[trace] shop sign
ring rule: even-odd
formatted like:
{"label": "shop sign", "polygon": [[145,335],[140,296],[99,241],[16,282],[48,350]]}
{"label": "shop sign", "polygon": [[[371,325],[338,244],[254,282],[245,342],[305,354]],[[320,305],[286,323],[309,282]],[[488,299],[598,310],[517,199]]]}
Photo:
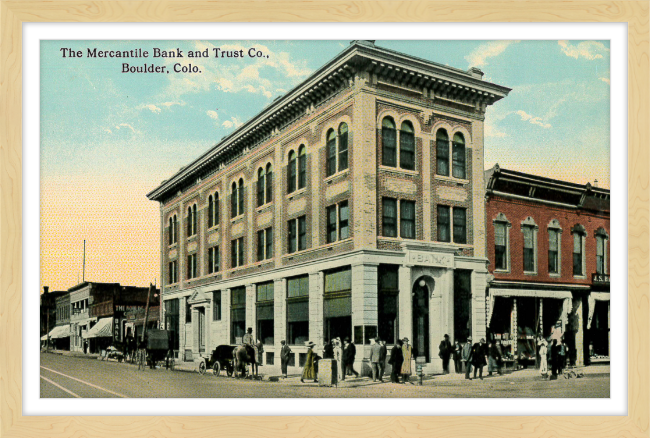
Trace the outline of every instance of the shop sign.
{"label": "shop sign", "polygon": [[122,312],[134,310],[144,309],[146,305],[116,305],[115,307],[115,311]]}
{"label": "shop sign", "polygon": [[609,285],[610,283],[610,276],[607,274],[603,274],[593,273],[592,276],[592,283],[596,285]]}
{"label": "shop sign", "polygon": [[445,254],[428,252],[418,251],[409,251],[408,258],[408,263],[414,265],[430,266],[452,268],[453,266],[453,256],[450,254]]}

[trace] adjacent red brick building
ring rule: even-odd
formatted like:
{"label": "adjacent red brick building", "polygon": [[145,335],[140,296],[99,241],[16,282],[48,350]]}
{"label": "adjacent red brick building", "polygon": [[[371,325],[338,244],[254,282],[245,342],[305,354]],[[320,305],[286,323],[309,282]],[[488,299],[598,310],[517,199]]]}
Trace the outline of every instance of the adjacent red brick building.
{"label": "adjacent red brick building", "polygon": [[589,184],[581,185],[503,169],[497,165],[486,173],[486,231],[490,278],[487,303],[487,318],[488,330],[492,339],[501,340],[508,355],[521,361],[534,361],[536,355],[535,340],[540,337],[563,339],[569,348],[572,363],[583,364],[591,357],[609,357],[609,276],[610,268],[609,245],[609,216],[610,194],[608,190]]}

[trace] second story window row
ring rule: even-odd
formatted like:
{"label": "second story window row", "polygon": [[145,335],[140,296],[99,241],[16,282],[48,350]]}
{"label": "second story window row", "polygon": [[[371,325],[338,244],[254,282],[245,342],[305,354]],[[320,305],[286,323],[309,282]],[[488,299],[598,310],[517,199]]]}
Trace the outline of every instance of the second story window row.
{"label": "second story window row", "polygon": [[327,207],[326,211],[327,229],[327,243],[332,243],[338,240],[343,240],[349,238],[349,212],[348,201],[346,200],[334,205]]}
{"label": "second story window row", "polygon": [[307,249],[306,229],[306,216],[301,216],[299,217],[288,221],[288,232],[287,253],[293,253]]}
{"label": "second story window row", "polygon": [[241,238],[231,240],[231,268],[234,268],[242,266],[245,264],[245,256],[244,237],[239,237]]}
{"label": "second story window row", "polygon": [[179,261],[175,260],[168,263],[168,278],[169,284],[174,284],[178,282],[178,262]]}
{"label": "second story window row", "polygon": [[397,229],[398,217],[399,219],[399,237],[406,239],[416,239],[416,207],[414,201],[404,200],[400,200],[398,204],[398,199],[384,197],[382,200],[382,235],[386,237],[398,237]]}
{"label": "second story window row", "polygon": [[441,242],[452,242],[452,229],[453,231],[453,243],[463,244],[467,244],[467,209],[460,207],[453,207],[442,205],[437,205],[437,240]]}
{"label": "second story window row", "polygon": [[215,246],[208,249],[208,274],[212,274],[220,271],[220,257],[219,246]]}
{"label": "second story window row", "polygon": [[197,254],[190,254],[187,258],[187,279],[192,279],[198,277]]}
{"label": "second story window row", "polygon": [[263,230],[257,231],[257,261],[262,261],[266,259],[271,259],[273,256],[273,233],[272,226]]}

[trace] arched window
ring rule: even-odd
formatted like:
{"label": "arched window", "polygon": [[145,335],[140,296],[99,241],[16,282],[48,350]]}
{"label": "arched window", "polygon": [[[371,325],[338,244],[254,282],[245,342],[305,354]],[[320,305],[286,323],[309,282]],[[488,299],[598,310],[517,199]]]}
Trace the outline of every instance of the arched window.
{"label": "arched window", "polygon": [[195,203],[192,207],[192,235],[195,235],[197,232],[198,215],[197,214],[197,206]]}
{"label": "arched window", "polygon": [[386,166],[395,167],[397,166],[396,146],[396,129],[394,121],[391,117],[385,117],[382,122],[382,164]]}
{"label": "arched window", "polygon": [[455,133],[453,139],[453,158],[452,177],[464,179],[466,178],[466,164],[465,141],[463,135],[460,133]]}
{"label": "arched window", "polygon": [[210,228],[214,225],[213,220],[213,213],[214,215],[213,208],[214,210],[213,201],[213,197],[211,194],[208,198],[208,228]]}
{"label": "arched window", "polygon": [[234,217],[233,218],[237,216],[238,204],[238,193],[236,181],[232,183],[231,196],[231,217]]}
{"label": "arched window", "polygon": [[438,129],[436,136],[436,155],[437,161],[436,174],[444,176],[449,176],[449,139],[446,129]]}
{"label": "arched window", "polygon": [[265,204],[265,169],[262,167],[258,169],[257,192],[257,207],[261,206]]}
{"label": "arched window", "polygon": [[239,213],[240,215],[245,213],[244,212],[244,182],[242,178],[239,179],[238,193]]}
{"label": "arched window", "polygon": [[170,215],[169,220],[168,240],[168,244],[170,245],[174,243],[174,226],[173,219]]}
{"label": "arched window", "polygon": [[268,163],[266,167],[266,201],[267,203],[272,201],[272,197],[273,191],[272,192],[273,182],[273,174],[272,167],[271,163]]}
{"label": "arched window", "polygon": [[288,160],[289,162],[287,170],[287,181],[288,193],[293,193],[296,189],[296,175],[297,169],[296,154],[294,150],[290,151]]}
{"label": "arched window", "polygon": [[299,149],[298,156],[298,189],[306,188],[306,147],[302,144]]}
{"label": "arched window", "polygon": [[338,170],[339,172],[348,168],[348,127],[346,123],[341,123],[339,127],[339,136],[338,159]]}
{"label": "arched window", "polygon": [[178,226],[178,218],[176,214],[174,214],[173,219],[173,243],[177,243],[178,239],[178,231],[179,233]]}
{"label": "arched window", "polygon": [[336,148],[336,133],[334,129],[330,129],[327,134],[326,153],[327,153],[326,162],[326,176],[330,176],[336,173],[336,157],[337,153]]}
{"label": "arched window", "polygon": [[192,210],[191,205],[189,208],[188,206],[187,223],[187,235],[188,237],[192,235]]}
{"label": "arched window", "polygon": [[402,122],[400,133],[400,167],[409,170],[415,170],[415,143],[414,130],[412,124],[408,121]]}

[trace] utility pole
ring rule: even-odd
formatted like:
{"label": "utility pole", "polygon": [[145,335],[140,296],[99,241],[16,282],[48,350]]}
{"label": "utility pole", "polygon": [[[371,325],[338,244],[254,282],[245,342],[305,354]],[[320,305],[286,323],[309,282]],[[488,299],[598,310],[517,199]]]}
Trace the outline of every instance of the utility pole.
{"label": "utility pole", "polygon": [[143,344],[146,331],[146,327],[148,316],[150,298],[152,291],[153,287],[151,283],[150,284],[147,294],[147,298],[145,310],[145,314],[143,327],[143,331],[141,337],[141,341]]}
{"label": "utility pole", "polygon": [[86,241],[84,238],[83,245],[83,272],[82,281],[85,282],[85,265],[86,247]]}

